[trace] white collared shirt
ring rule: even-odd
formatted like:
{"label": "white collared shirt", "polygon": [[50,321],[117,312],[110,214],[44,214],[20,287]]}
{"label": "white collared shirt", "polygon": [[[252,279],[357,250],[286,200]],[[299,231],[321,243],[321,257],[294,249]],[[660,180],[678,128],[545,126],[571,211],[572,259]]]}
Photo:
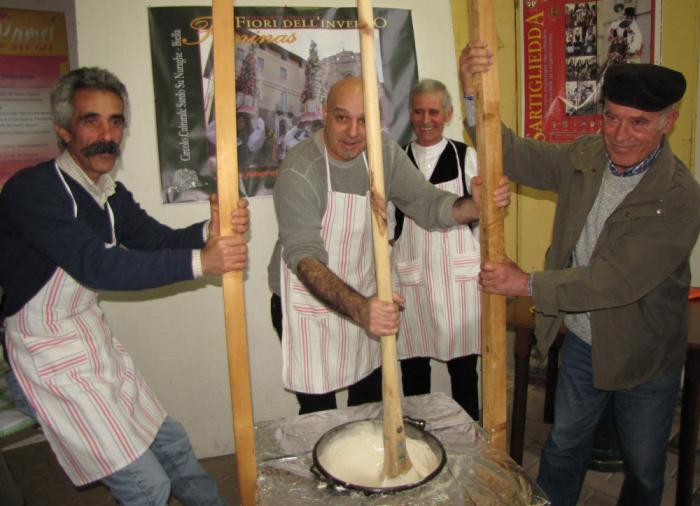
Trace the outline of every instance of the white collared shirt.
{"label": "white collared shirt", "polygon": [[429,180],[441,155],[447,144],[447,139],[443,137],[438,143],[430,146],[422,146],[413,140],[411,147],[417,166],[418,166],[425,178]]}
{"label": "white collared shirt", "polygon": [[108,174],[103,174],[96,183],[92,181],[74,159],[68,150],[64,150],[56,160],[56,165],[73,179],[94,198],[97,203],[102,207],[104,207],[109,197],[115,193],[115,180]]}

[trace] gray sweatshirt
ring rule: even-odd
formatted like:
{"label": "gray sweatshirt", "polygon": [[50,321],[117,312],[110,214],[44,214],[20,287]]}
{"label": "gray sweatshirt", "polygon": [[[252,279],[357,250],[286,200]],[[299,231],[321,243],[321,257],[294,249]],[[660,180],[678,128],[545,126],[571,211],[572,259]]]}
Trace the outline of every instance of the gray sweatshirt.
{"label": "gray sweatshirt", "polygon": [[[313,137],[302,142],[289,151],[281,166],[274,190],[274,203],[279,229],[279,235],[268,268],[268,284],[273,293],[280,295],[280,256],[283,246],[284,260],[295,274],[298,262],[305,257],[313,257],[326,265],[329,258],[321,237],[321,226],[327,200],[326,164],[324,154],[323,130],[319,130]],[[415,167],[397,143],[382,135],[382,144],[386,198],[421,226],[428,229],[452,227],[456,223],[451,213],[457,195],[439,190],[427,181]],[[359,156],[348,162],[328,158],[332,189],[337,192],[364,195],[369,190],[369,179],[363,156]]]}

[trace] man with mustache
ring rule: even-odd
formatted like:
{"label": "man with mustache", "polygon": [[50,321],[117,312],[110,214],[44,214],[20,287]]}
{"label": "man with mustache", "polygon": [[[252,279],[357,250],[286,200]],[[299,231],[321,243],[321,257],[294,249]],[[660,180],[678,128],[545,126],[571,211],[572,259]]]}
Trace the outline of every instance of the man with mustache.
{"label": "man with mustache", "polygon": [[[677,402],[679,385],[686,352],[688,291],[691,278],[689,257],[700,231],[700,187],[683,163],[674,157],[667,138],[679,114],[677,107],[687,85],[682,74],[668,68],[647,64],[621,64],[608,67],[602,88],[604,108],[601,134],[583,136],[571,143],[551,144],[520,138],[507,128],[502,128],[504,172],[516,182],[558,193],[551,244],[546,254],[544,270],[527,273],[511,261],[483,263],[479,281],[484,291],[511,296],[532,296],[536,310],[536,333],[540,350],[545,355],[564,323],[567,329],[561,353],[556,393],[554,425],[543,449],[537,481],[555,505],[576,505],[586,472],[596,426],[608,403],[612,403],[626,472],[618,505],[659,505],[662,499],[668,440]],[[472,75],[489,70],[493,55],[483,42],[472,41],[460,56],[464,96],[473,95]]]}
{"label": "man with mustache", "polygon": [[5,318],[7,357],[57,459],[73,483],[78,486],[101,480],[120,504],[166,504],[171,493],[185,504],[223,504],[215,483],[197,461],[182,425],[170,418],[137,370],[127,351],[110,332],[98,303],[98,290],[138,290],[158,287],[208,274],[218,275],[247,267],[247,247],[243,235],[248,228],[247,202],[241,201],[231,217],[237,235],[220,237],[217,201],[212,199],[211,220],[176,231],[154,220],[141,209],[125,186],[111,178],[127,124],[128,97],[125,86],[112,74],[100,68],[79,68],[61,77],[53,87],[51,101],[55,129],[62,151],[58,158],[18,172],[7,182],[0,197],[0,280],[4,293],[0,317]]}
{"label": "man with mustache", "polygon": [[[335,391],[348,387],[348,405],[381,400],[380,352],[377,337],[398,332],[400,296],[395,293],[393,302],[381,301],[376,295],[370,214],[370,206],[385,211],[385,202],[371,202],[367,163],[365,153],[366,139],[362,81],[356,77],[348,77],[337,82],[329,92],[324,110],[325,127],[289,151],[282,165],[274,190],[274,203],[279,226],[279,237],[268,268],[273,324],[282,340],[284,387],[296,394],[301,414],[336,408]],[[473,197],[462,197],[440,190],[428,183],[397,144],[383,136],[382,143],[386,197],[421,226],[428,228],[445,228],[477,221],[480,179],[473,182]],[[492,197],[498,206],[506,206],[510,200],[506,178]]]}

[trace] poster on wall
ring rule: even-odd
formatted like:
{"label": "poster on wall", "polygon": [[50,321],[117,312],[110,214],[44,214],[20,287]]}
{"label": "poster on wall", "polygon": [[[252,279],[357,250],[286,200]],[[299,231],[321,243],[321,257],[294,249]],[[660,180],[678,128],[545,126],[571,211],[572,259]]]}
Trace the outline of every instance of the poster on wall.
{"label": "poster on wall", "polygon": [[55,80],[69,69],[69,62],[65,18],[63,12],[36,11],[0,8],[0,187],[18,170],[56,156],[58,152],[50,109],[50,90]]}
{"label": "poster on wall", "polygon": [[[361,73],[357,11],[353,8],[240,7],[235,10],[236,115],[240,194],[249,198],[271,195],[278,168],[289,149],[321,128],[323,123],[322,107],[329,88],[340,78]],[[211,8],[205,7],[160,7],[149,9],[149,18],[162,196],[163,203],[205,200],[216,188],[216,152]],[[397,142],[408,142],[411,136],[408,112],[409,89],[418,79],[411,14],[409,10],[374,8],[374,18],[381,116],[383,130]]]}
{"label": "poster on wall", "polygon": [[523,135],[550,142],[568,142],[581,135],[599,132],[602,123],[600,91],[607,69],[612,65],[623,63],[656,63],[660,52],[661,0],[593,0],[578,2],[563,0],[528,0],[522,3],[523,41]]}

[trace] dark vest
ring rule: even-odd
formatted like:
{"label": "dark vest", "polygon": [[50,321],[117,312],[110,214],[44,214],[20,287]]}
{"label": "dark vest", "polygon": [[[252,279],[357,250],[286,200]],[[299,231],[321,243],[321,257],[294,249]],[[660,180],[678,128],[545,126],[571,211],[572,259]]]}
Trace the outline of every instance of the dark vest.
{"label": "dark vest", "polygon": [[[464,171],[464,162],[468,146],[461,142],[448,139],[448,143],[438,159],[436,166],[429,180],[430,183],[437,184],[453,180],[458,178],[458,166],[461,166],[462,176],[463,192],[464,196],[470,196],[467,187],[467,183]],[[404,214],[397,208],[395,213],[396,221],[396,225],[394,233],[394,240],[398,239],[401,233],[403,226]],[[419,171],[410,143],[403,148],[414,165]],[[456,147],[457,155],[460,159],[455,158],[455,151],[450,144],[450,141]]]}

